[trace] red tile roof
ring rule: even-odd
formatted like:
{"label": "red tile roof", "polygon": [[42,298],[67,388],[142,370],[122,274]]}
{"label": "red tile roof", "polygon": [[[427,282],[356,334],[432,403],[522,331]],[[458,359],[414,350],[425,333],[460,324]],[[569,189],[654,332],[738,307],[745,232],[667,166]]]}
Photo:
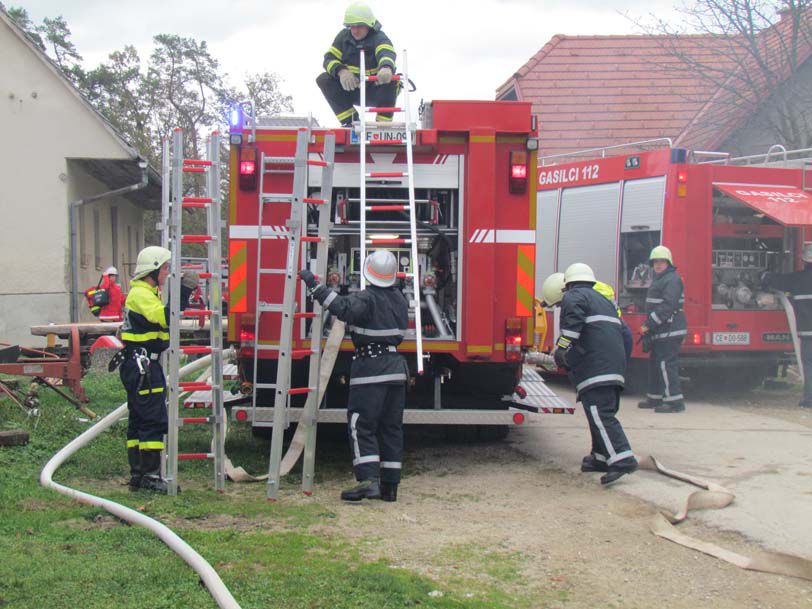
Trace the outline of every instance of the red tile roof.
{"label": "red tile roof", "polygon": [[670,136],[676,145],[708,149],[717,147],[753,111],[735,103],[734,95],[699,75],[693,75],[685,66],[693,62],[727,73],[733,73],[738,62],[736,57],[739,47],[724,37],[709,35],[689,35],[677,37],[645,36],[574,36],[556,35],[533,57],[497,90],[497,98],[502,98],[513,89],[518,99],[532,101],[541,128],[540,155],[547,155]]}

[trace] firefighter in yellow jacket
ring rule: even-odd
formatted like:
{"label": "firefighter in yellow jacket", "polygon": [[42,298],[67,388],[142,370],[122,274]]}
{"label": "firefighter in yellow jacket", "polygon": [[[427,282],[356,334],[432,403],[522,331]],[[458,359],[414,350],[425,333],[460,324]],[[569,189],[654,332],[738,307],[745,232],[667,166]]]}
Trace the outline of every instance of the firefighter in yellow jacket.
{"label": "firefighter in yellow jacket", "polygon": [[[127,435],[127,449],[131,477],[129,483],[130,490],[143,489],[166,493],[167,488],[160,471],[161,453],[164,447],[163,437],[167,433],[166,382],[159,355],[169,347],[169,306],[162,303],[161,290],[169,273],[170,251],[160,246],[149,246],[139,253],[133,278],[125,305],[121,337],[125,347],[117,357],[120,367],[120,378],[127,393],[129,416]],[[186,309],[191,294],[198,282],[198,275],[188,272],[182,279],[181,292],[181,309]]]}

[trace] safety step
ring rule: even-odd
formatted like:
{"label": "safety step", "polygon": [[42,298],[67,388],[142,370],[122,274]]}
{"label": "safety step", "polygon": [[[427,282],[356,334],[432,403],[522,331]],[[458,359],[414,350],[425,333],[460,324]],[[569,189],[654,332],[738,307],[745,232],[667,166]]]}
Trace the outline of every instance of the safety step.
{"label": "safety step", "polygon": [[262,193],[262,202],[266,204],[273,203],[291,203],[293,199],[293,195],[290,193]]}

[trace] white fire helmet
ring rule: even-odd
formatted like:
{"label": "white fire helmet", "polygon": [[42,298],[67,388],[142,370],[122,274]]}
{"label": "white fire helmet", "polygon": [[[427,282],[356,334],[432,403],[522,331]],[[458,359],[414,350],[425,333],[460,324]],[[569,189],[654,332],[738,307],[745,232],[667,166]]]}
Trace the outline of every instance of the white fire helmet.
{"label": "white fire helmet", "polygon": [[394,255],[390,251],[384,250],[377,250],[367,256],[363,266],[363,273],[366,280],[373,285],[380,287],[391,287],[396,282],[397,266],[397,261]]}

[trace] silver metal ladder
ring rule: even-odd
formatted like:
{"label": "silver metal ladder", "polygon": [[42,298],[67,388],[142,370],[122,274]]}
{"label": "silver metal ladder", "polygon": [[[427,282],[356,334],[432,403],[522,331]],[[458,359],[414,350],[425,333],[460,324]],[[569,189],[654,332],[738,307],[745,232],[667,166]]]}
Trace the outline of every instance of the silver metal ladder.
{"label": "silver metal ladder", "polygon": [[[225,417],[223,402],[223,350],[222,327],[221,261],[220,135],[213,132],[207,142],[207,159],[184,159],[183,132],[177,128],[172,135],[171,155],[164,162],[164,183],[171,183],[168,209],[170,218],[163,222],[172,254],[170,283],[170,346],[168,352],[168,438],[166,450],[166,477],[169,495],[176,495],[178,490],[178,460],[214,459],[215,490],[222,492],[225,488]],[[199,273],[200,279],[208,281],[209,309],[180,310],[181,266],[181,251],[183,244],[205,244],[207,248],[209,272]],[[178,440],[180,429],[188,424],[202,424],[213,425],[213,452],[197,453],[179,453]],[[211,382],[182,381],[179,377],[181,355],[211,355]],[[208,346],[181,346],[180,341],[180,323],[183,318],[202,318],[209,318],[210,337]],[[212,407],[210,416],[180,417],[181,395],[198,390],[211,391]],[[184,234],[182,228],[184,209],[191,213],[206,211],[206,234]],[[184,196],[184,178],[186,174],[203,177],[199,196]]]}
{"label": "silver metal ladder", "polygon": [[[315,411],[318,407],[317,401],[321,352],[322,318],[321,308],[317,303],[312,312],[297,311],[297,291],[300,260],[304,263],[311,243],[317,243],[315,274],[324,278],[327,263],[335,138],[333,134],[325,135],[323,160],[309,158],[308,151],[311,134],[309,127],[298,130],[295,157],[270,157],[262,155],[258,206],[257,284],[255,313],[254,389],[252,399],[252,413],[256,411],[259,390],[274,389],[274,421],[270,451],[268,483],[268,499],[278,498],[284,431],[289,423],[288,411],[291,396],[307,394],[311,412],[305,455],[305,474],[302,480],[307,492],[312,492],[315,447]],[[264,225],[265,205],[289,203],[291,207],[285,231],[267,230]],[[283,268],[263,266],[263,241],[287,239],[285,263]],[[293,166],[293,193],[265,193],[265,174],[270,173],[291,173],[286,167]],[[260,344],[259,338],[262,320],[265,313],[281,314],[279,341],[277,345]],[[258,383],[260,351],[278,350],[276,383]],[[291,388],[291,372],[293,359],[305,355],[310,356],[309,382],[307,387]],[[293,331],[296,320],[311,319],[312,338],[308,349],[293,349]],[[263,300],[263,293],[273,292],[263,286],[263,278],[268,275],[284,275],[283,302],[267,302]],[[307,197],[308,167],[320,167],[322,171],[322,191],[320,197]],[[305,209],[308,204],[319,208],[319,236],[308,236]]]}
{"label": "silver metal ladder", "polygon": [[[420,284],[416,221],[416,203],[414,183],[413,142],[415,126],[411,119],[407,55],[403,50],[403,75],[393,75],[393,80],[399,80],[403,87],[404,107],[369,107],[366,103],[366,82],[376,82],[378,77],[366,74],[365,51],[360,49],[360,73],[365,81],[360,86],[359,138],[360,150],[360,264],[363,265],[366,255],[367,245],[373,250],[380,246],[409,244],[411,252],[411,272],[399,273],[399,278],[412,279],[413,298],[410,304],[414,312],[417,370],[418,374],[423,374],[423,358]],[[367,171],[366,156],[368,129],[401,127],[401,125],[389,122],[367,122],[366,115],[371,112],[404,112],[405,120],[402,125],[405,133],[405,140],[407,167],[405,172],[395,171]],[[367,213],[388,212],[394,211],[403,212],[409,211],[409,238],[384,234],[377,238],[374,233],[367,237]],[[366,194],[368,182],[389,178],[407,178],[408,188],[408,202],[396,204],[396,201],[376,200],[369,206]],[[362,271],[360,275],[361,289],[365,287],[366,281]],[[386,140],[379,142],[383,145],[392,145],[393,141]]]}

